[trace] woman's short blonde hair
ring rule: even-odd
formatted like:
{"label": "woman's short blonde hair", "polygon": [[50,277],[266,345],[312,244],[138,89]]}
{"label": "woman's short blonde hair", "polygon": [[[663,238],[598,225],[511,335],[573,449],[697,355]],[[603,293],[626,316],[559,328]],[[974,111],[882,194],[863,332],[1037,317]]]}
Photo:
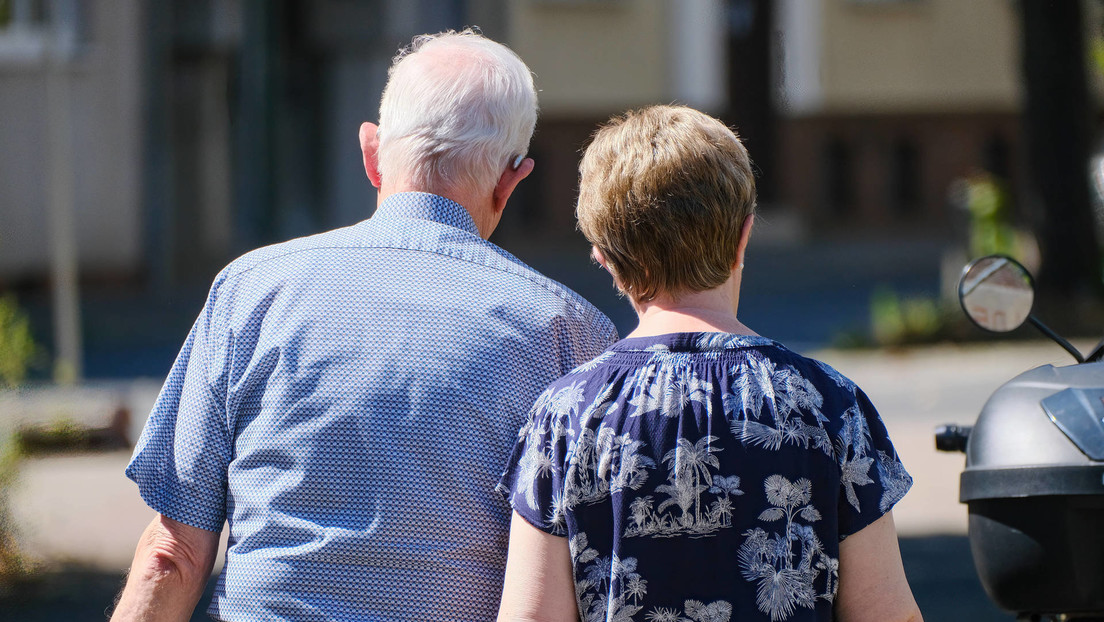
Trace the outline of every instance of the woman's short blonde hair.
{"label": "woman's short blonde hair", "polygon": [[579,227],[588,240],[601,252],[620,289],[639,303],[649,301],[661,293],[673,296],[716,288],[727,281],[736,261],[742,225],[755,208],[756,197],[754,177],[748,153],[733,131],[715,118],[684,106],[653,106],[616,116],[596,132],[580,163],[580,194],[576,211]]}

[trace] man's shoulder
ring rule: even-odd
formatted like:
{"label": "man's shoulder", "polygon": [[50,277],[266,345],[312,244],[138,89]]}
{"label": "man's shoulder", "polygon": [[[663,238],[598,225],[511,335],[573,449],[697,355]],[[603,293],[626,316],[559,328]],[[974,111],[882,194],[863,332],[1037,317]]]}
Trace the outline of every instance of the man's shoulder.
{"label": "man's shoulder", "polygon": [[579,317],[579,319],[602,329],[613,330],[612,321],[585,298],[564,284],[545,275],[504,249],[490,242],[484,242],[485,254],[483,264],[492,269],[500,271],[516,279],[526,282],[533,291],[543,292],[548,299],[556,301],[564,310]]}
{"label": "man's shoulder", "polygon": [[229,278],[241,275],[267,263],[294,258],[303,253],[327,249],[336,249],[349,247],[353,234],[353,227],[343,227],[260,247],[245,253],[232,261],[224,268],[222,276]]}
{"label": "man's shoulder", "polygon": [[243,300],[255,300],[257,296],[264,297],[275,287],[298,275],[303,279],[310,278],[312,262],[305,259],[309,253],[329,249],[349,248],[354,237],[353,227],[344,227],[257,248],[247,252],[228,263],[215,277],[210,288],[207,305],[225,310],[235,307]]}

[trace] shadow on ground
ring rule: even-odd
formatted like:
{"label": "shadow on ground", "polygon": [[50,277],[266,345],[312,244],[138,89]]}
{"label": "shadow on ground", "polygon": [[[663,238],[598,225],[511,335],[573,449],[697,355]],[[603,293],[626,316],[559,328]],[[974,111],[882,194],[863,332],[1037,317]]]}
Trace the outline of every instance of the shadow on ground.
{"label": "shadow on ground", "polygon": [[[1001,611],[988,601],[974,572],[967,539],[963,536],[936,536],[919,538],[903,538],[900,543],[907,574],[921,610],[927,622],[1011,622],[1015,617]],[[122,583],[121,575],[78,568],[68,568],[38,576],[35,580],[20,585],[13,593],[0,595],[0,619],[24,622],[101,622],[107,619],[114,597]],[[212,578],[192,620],[198,622],[209,620],[204,612],[211,599],[215,584]]]}
{"label": "shadow on ground", "polygon": [[900,541],[901,554],[912,590],[926,622],[1011,622],[1015,620],[1015,616],[999,609],[987,598],[976,574],[966,536],[903,537]]}
{"label": "shadow on ground", "polygon": [[[108,619],[113,608],[114,599],[121,588],[125,577],[119,574],[80,567],[67,567],[39,574],[28,580],[20,582],[10,593],[0,593],[0,620],[26,622],[103,622]],[[191,618],[193,622],[209,622],[210,618],[204,612],[210,602],[215,586],[216,579],[212,578],[208,583],[200,606]]]}

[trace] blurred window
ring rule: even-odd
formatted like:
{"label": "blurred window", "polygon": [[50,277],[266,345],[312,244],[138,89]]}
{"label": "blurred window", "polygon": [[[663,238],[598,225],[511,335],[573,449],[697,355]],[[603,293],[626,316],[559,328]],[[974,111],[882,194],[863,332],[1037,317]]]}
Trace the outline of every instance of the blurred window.
{"label": "blurred window", "polygon": [[1011,148],[1009,142],[1002,134],[994,133],[986,140],[983,149],[983,167],[992,174],[1004,180],[1009,179],[1011,170]]}
{"label": "blurred window", "polygon": [[87,3],[80,0],[0,0],[0,63],[41,62],[50,51],[66,59],[74,54],[80,31],[81,15]]}
{"label": "blurred window", "polygon": [[47,0],[0,0],[0,33],[7,33],[12,30],[44,28],[47,23]]}
{"label": "blurred window", "polygon": [[847,216],[852,210],[855,197],[855,185],[853,159],[853,148],[844,140],[838,137],[829,139],[824,146],[822,152],[822,159],[823,185],[825,192],[825,199],[831,215],[838,216]]}
{"label": "blurred window", "polygon": [[910,216],[915,214],[920,204],[921,195],[920,170],[920,157],[919,150],[914,141],[908,138],[897,138],[892,147],[889,182],[890,202],[896,214],[903,216]]}

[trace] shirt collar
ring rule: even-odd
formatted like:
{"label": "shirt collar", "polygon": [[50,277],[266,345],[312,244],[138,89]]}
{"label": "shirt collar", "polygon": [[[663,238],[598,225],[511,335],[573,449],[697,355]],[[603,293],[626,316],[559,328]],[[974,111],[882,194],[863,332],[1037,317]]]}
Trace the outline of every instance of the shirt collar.
{"label": "shirt collar", "polygon": [[740,335],[717,332],[682,332],[640,337],[627,337],[612,345],[609,349],[628,352],[635,351],[706,352],[711,352],[777,344],[771,339],[756,335]]}
{"label": "shirt collar", "polygon": [[469,212],[461,205],[447,198],[425,192],[402,192],[390,195],[380,204],[376,211],[377,216],[381,215],[387,218],[409,218],[427,220],[451,226],[480,237],[478,229]]}

